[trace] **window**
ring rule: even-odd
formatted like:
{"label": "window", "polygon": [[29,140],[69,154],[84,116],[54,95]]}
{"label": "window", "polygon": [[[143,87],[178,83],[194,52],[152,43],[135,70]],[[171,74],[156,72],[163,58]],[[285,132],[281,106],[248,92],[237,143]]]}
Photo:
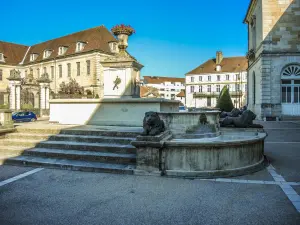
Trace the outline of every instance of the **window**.
{"label": "window", "polygon": [[199,81],[202,81],[202,76],[199,76]]}
{"label": "window", "polygon": [[40,69],[38,67],[37,72],[38,79],[40,76]]}
{"label": "window", "polygon": [[235,87],[236,91],[240,91],[240,84],[236,84]]}
{"label": "window", "polygon": [[199,92],[202,92],[202,86],[200,84],[199,88]]}
{"label": "window", "polygon": [[58,55],[62,55],[65,54],[65,53],[67,49],[68,48],[64,46],[60,46],[58,50]]}
{"label": "window", "polygon": [[220,75],[217,75],[217,81],[220,81]]}
{"label": "window", "polygon": [[171,89],[171,91],[175,91],[175,89]]}
{"label": "window", "polygon": [[4,80],[3,79],[3,71],[4,70],[0,69],[0,81]]}
{"label": "window", "polygon": [[207,88],[207,92],[211,92],[211,85],[208,85]]}
{"label": "window", "polygon": [[68,72],[68,77],[71,77],[71,64],[69,63],[67,64]]}
{"label": "window", "polygon": [[165,91],[165,89],[164,88],[160,88],[160,91]]}
{"label": "window", "polygon": [[208,76],[208,81],[211,81],[211,76]]}
{"label": "window", "polygon": [[194,86],[191,86],[190,88],[190,92],[193,93],[194,93]]}
{"label": "window", "polygon": [[50,56],[52,52],[51,50],[45,50],[43,56],[44,59],[50,57]]}
{"label": "window", "polygon": [[194,77],[191,77],[191,82],[194,82]]}
{"label": "window", "polygon": [[80,62],[75,63],[77,64],[77,76],[80,76]]}
{"label": "window", "polygon": [[210,107],[211,105],[211,97],[207,97],[207,106]]}
{"label": "window", "polygon": [[160,94],[160,97],[163,98],[164,98],[164,94]]}
{"label": "window", "polygon": [[236,74],[236,79],[237,81],[241,79],[240,78],[239,74]]}
{"label": "window", "polygon": [[4,62],[4,54],[2,53],[0,53],[0,61]]}
{"label": "window", "polygon": [[54,78],[54,66],[51,66],[51,76],[53,80]]}
{"label": "window", "polygon": [[216,85],[216,92],[220,92],[220,85]]}
{"label": "window", "polygon": [[34,54],[30,54],[30,61],[32,61],[36,60],[36,59],[38,55],[39,54],[32,53]]}
{"label": "window", "polygon": [[59,67],[59,78],[62,78],[62,65],[57,66]]}
{"label": "window", "polygon": [[84,47],[84,43],[82,42],[77,42],[76,47],[76,52],[82,51]]}
{"label": "window", "polygon": [[228,82],[229,78],[229,75],[226,75],[226,79]]}
{"label": "window", "polygon": [[43,72],[44,74],[47,73],[47,70],[45,66],[43,69]]}
{"label": "window", "polygon": [[87,75],[90,75],[90,60],[88,60],[86,61],[87,65]]}
{"label": "window", "polygon": [[174,100],[175,98],[175,94],[171,94],[171,99]]}

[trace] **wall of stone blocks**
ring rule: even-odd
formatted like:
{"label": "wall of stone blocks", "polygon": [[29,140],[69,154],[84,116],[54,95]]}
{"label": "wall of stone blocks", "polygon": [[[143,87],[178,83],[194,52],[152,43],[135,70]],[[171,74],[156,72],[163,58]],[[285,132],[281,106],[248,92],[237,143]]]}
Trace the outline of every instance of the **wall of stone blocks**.
{"label": "wall of stone blocks", "polygon": [[264,40],[268,41],[268,44],[271,45],[271,51],[275,52],[283,52],[290,51],[294,52],[296,51],[300,52],[300,41],[299,43],[300,36],[300,0],[263,0],[263,36]]}

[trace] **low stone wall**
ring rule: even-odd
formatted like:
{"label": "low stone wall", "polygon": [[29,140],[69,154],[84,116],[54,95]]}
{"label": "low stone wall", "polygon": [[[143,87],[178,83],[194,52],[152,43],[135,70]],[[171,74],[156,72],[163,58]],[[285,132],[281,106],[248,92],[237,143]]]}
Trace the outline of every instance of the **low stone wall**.
{"label": "low stone wall", "polygon": [[225,177],[242,175],[262,169],[264,164],[264,140],[267,136],[265,132],[261,131],[255,132],[251,131],[242,133],[228,133],[215,138],[191,139],[172,139],[172,135],[169,135],[171,131],[165,131],[163,134],[153,137],[138,136],[136,141],[131,142],[137,149],[137,159],[136,174],[153,175],[160,175],[190,177],[212,178],[219,177]]}
{"label": "low stone wall", "polygon": [[0,129],[14,128],[12,127],[14,127],[13,123],[14,125],[12,118],[12,111],[8,109],[0,109]]}
{"label": "low stone wall", "polygon": [[62,124],[94,125],[113,126],[142,126],[144,115],[145,117],[145,112],[151,111],[160,112],[178,112],[179,108],[179,101],[162,99],[149,99],[133,98],[131,99],[60,99],[50,100],[50,122],[54,122]]}

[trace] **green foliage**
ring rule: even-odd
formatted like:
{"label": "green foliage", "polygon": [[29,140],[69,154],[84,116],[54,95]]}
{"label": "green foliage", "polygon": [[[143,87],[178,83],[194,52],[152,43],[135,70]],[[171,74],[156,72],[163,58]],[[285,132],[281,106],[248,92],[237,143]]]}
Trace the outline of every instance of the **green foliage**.
{"label": "green foliage", "polygon": [[71,79],[70,77],[69,83],[65,84],[67,83],[63,82],[60,84],[60,88],[59,93],[62,94],[74,95],[75,94],[80,95],[84,94],[84,88],[80,86],[79,85],[76,81],[75,79]]}
{"label": "green foliage", "polygon": [[99,99],[100,98],[98,94],[96,94],[95,99]]}
{"label": "green foliage", "polygon": [[225,85],[220,93],[217,103],[216,108],[218,108],[222,111],[230,112],[234,107],[230,96],[228,87],[226,86]]}
{"label": "green foliage", "polygon": [[30,104],[25,104],[21,105],[21,109],[24,110],[30,110],[34,109],[33,105],[29,103]]}
{"label": "green foliage", "polygon": [[4,104],[0,104],[0,109],[9,109],[9,105]]}

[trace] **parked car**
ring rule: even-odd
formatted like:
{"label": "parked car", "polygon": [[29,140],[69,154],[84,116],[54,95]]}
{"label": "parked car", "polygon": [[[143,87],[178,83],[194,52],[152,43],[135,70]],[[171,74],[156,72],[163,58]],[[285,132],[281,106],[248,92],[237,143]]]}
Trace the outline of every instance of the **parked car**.
{"label": "parked car", "polygon": [[37,120],[36,114],[32,112],[28,111],[24,112],[16,112],[12,114],[12,120],[16,122],[33,122]]}
{"label": "parked car", "polygon": [[179,112],[188,112],[188,109],[184,106],[179,106]]}

